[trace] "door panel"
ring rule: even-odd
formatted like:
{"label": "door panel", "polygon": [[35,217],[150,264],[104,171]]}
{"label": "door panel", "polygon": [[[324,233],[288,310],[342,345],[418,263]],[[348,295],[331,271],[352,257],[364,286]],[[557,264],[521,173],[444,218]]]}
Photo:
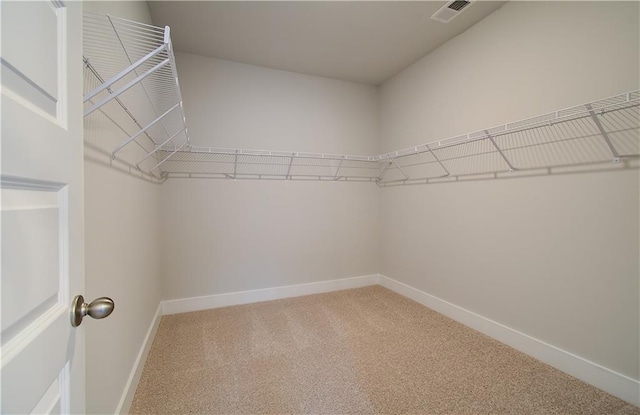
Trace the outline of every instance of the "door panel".
{"label": "door panel", "polygon": [[61,236],[67,233],[65,224],[60,223],[60,215],[66,213],[58,208],[58,192],[46,192],[27,189],[4,189],[2,200],[2,210],[3,236],[12,243],[2,245],[2,264],[3,286],[1,306],[2,344],[5,344],[43,312],[60,303],[59,299],[66,300],[63,287],[68,282],[65,273],[60,272],[64,254]]}
{"label": "door panel", "polygon": [[58,118],[58,91],[64,88],[64,80],[59,70],[66,58],[66,51],[64,39],[66,10],[57,4],[42,1],[26,2],[9,1],[3,4],[2,34],[10,37],[2,45],[2,85],[22,99],[41,109],[54,118]]}

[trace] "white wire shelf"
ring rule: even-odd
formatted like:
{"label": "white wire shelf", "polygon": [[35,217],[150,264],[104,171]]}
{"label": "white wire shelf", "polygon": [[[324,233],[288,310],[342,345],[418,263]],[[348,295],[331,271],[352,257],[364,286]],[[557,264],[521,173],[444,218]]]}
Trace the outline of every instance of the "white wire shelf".
{"label": "white wire shelf", "polygon": [[204,177],[226,179],[257,179],[351,181],[372,181],[382,186],[458,179],[470,176],[598,164],[607,163],[620,163],[640,157],[640,91],[633,91],[612,97],[463,135],[449,138],[375,156],[219,148],[163,146],[159,152],[162,158],[168,157],[162,168],[166,177],[183,178]]}
{"label": "white wire shelf", "polygon": [[610,163],[626,165],[626,161],[640,157],[640,91],[627,93],[467,134],[449,138],[380,155],[380,159],[387,163],[388,169],[378,184],[385,185],[455,180],[466,177],[492,174],[534,171],[544,169],[588,166]]}
{"label": "white wire shelf", "polygon": [[[107,15],[85,12],[83,18],[83,59],[85,66],[84,114],[86,122],[91,122],[93,117],[105,116],[118,126],[126,135],[125,139],[114,145],[110,152],[112,158],[128,158],[127,162],[143,173],[159,179],[162,178],[162,165],[169,155],[160,156],[159,151],[162,146],[170,145],[177,149],[186,148],[190,142],[183,109],[182,98],[178,81],[169,27],[162,28]],[[129,150],[133,143],[136,150]]]}
{"label": "white wire shelf", "polygon": [[[313,180],[377,182],[380,186],[457,179],[470,176],[609,163],[627,164],[627,160],[640,158],[640,91],[635,91],[514,122],[375,156],[264,150],[191,147],[177,75],[169,28],[163,28],[105,15],[84,12],[85,126],[87,131],[105,121],[115,124],[127,137],[112,143],[91,142],[88,148],[99,149],[109,146],[110,163],[120,162],[123,169],[130,172],[136,171],[145,178],[162,181],[169,177],[180,178],[202,177],[228,179]],[[95,140],[102,140],[101,134],[95,134]]]}
{"label": "white wire shelf", "polygon": [[265,179],[359,181],[376,181],[379,175],[380,163],[376,156],[350,155],[323,153],[300,152],[194,147],[177,151],[170,147],[161,149],[162,155],[175,153],[165,164],[164,168],[168,177],[201,177],[243,179]]}

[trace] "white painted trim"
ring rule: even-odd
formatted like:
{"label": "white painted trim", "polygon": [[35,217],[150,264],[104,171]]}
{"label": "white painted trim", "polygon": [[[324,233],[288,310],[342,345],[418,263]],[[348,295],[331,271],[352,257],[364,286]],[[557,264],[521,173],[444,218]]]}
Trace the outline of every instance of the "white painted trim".
{"label": "white painted trim", "polygon": [[370,275],[302,284],[228,293],[207,296],[170,300],[163,301],[163,314],[167,315],[244,304],[315,294],[374,285],[378,283],[379,275]]}
{"label": "white painted trim", "polygon": [[160,302],[154,317],[148,330],[134,363],[122,395],[115,412],[117,414],[124,414],[128,413],[131,405],[148,355],[162,317],[162,302]]}
{"label": "white painted trim", "polygon": [[480,332],[548,364],[585,382],[592,385],[636,406],[640,406],[640,381],[619,373],[528,335],[437,297],[380,274],[379,279],[380,285],[428,307]]}

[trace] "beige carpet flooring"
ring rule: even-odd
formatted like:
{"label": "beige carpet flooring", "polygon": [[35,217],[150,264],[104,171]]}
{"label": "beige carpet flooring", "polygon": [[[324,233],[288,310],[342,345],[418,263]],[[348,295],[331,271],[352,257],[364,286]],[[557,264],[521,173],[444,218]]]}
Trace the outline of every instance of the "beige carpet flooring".
{"label": "beige carpet flooring", "polygon": [[379,286],[168,316],[163,317],[143,372],[131,409],[131,413],[164,414],[257,414],[272,413],[355,414],[610,414],[623,415],[640,414],[639,409],[429,309]]}

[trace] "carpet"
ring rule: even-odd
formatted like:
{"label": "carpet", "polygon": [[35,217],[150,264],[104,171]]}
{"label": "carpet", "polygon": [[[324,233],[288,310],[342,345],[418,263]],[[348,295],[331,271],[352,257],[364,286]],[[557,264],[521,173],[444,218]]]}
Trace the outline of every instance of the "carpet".
{"label": "carpet", "polygon": [[130,411],[134,414],[275,414],[286,413],[331,414],[591,414],[640,415],[640,409],[608,394],[404,297],[378,286],[166,316],[162,319],[147,360]]}

